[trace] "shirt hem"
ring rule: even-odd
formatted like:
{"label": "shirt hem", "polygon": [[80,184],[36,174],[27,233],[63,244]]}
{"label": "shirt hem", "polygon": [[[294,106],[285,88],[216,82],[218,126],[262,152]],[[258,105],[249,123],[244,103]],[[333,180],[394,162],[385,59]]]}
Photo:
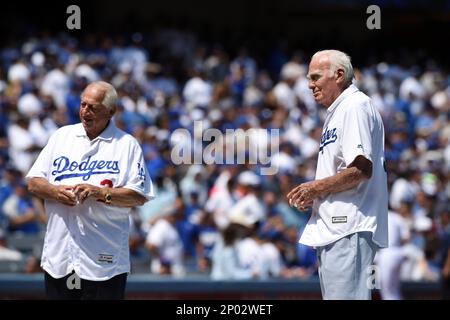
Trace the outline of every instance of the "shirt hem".
{"label": "shirt hem", "polygon": [[[83,275],[77,274],[81,279],[91,281],[105,281],[110,279],[118,275],[125,273],[130,274],[130,270],[125,270],[121,271],[115,272],[111,275],[110,275],[102,277],[91,277]],[[52,277],[55,279],[60,279],[70,274],[72,271],[69,272],[63,275],[57,275],[53,272],[49,270],[46,266],[41,266],[44,270],[46,272]]]}
{"label": "shirt hem", "polygon": [[341,234],[337,237],[332,239],[333,240],[317,243],[312,243],[308,241],[302,241],[301,237],[298,242],[304,245],[310,246],[313,247],[320,247],[328,245],[337,241],[351,234],[359,232],[371,232],[372,234],[372,240],[378,247],[383,248],[387,247],[387,245],[380,244],[380,243],[373,238],[374,233],[372,230],[360,229],[362,230],[358,230],[345,233]]}

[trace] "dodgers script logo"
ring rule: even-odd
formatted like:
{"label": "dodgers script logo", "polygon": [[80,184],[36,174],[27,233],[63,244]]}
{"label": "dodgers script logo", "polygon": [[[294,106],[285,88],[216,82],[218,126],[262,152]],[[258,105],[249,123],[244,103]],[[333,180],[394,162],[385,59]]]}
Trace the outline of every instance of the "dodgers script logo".
{"label": "dodgers script logo", "polygon": [[319,152],[322,151],[323,154],[323,148],[327,145],[331,143],[334,143],[337,139],[337,132],[336,134],[337,129],[335,128],[328,130],[328,127],[327,127],[322,135],[321,140]]}
{"label": "dodgers script logo", "polygon": [[85,160],[79,163],[75,161],[70,161],[70,159],[64,156],[62,156],[54,160],[53,165],[55,169],[50,173],[54,176],[56,176],[55,181],[59,181],[70,178],[77,177],[83,177],[83,180],[86,181],[93,175],[100,174],[106,174],[110,173],[115,174],[121,173],[120,172],[118,161],[112,161],[96,160],[92,161],[90,156]]}

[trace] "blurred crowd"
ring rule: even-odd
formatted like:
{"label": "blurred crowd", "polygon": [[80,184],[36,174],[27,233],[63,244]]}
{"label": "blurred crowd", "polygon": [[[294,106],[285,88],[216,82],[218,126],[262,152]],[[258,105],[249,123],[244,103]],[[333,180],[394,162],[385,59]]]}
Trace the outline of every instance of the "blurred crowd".
{"label": "blurred crowd", "polygon": [[[60,126],[77,123],[81,91],[89,82],[102,79],[114,84],[119,96],[119,108],[114,120],[118,127],[133,135],[141,144],[157,196],[153,201],[133,210],[130,219],[130,249],[133,272],[161,274],[179,277],[202,273],[216,279],[263,279],[271,277],[308,279],[317,275],[317,263],[314,249],[298,244],[299,235],[311,212],[301,213],[287,204],[285,194],[297,184],[313,179],[325,110],[314,102],[306,77],[309,58],[302,50],[273,50],[268,57],[254,56],[245,46],[232,53],[219,44],[202,44],[193,33],[163,28],[151,35],[110,36],[90,35],[78,40],[65,34],[36,36],[0,48],[0,260],[26,258],[7,241],[19,233],[40,237],[46,220],[42,202],[28,194],[23,178],[51,134]],[[403,248],[391,254],[401,261],[400,279],[438,281],[450,235],[450,71],[433,59],[419,59],[421,55],[411,52],[407,61],[388,56],[377,61],[370,59],[355,66],[355,84],[370,96],[383,117],[386,134],[386,152],[390,197],[390,214],[397,223],[390,232],[392,247]],[[203,128],[215,128],[225,133],[227,129],[252,129],[247,148],[233,150],[233,156],[248,155],[248,148],[263,144],[272,144],[271,165],[277,168],[275,175],[261,175],[260,164],[247,161],[243,164],[174,164],[171,158],[173,147],[182,141],[191,146],[192,159],[210,143],[194,132],[195,121],[201,121]],[[274,133],[270,129],[278,129],[276,140],[262,139],[262,132]],[[226,149],[224,141],[212,141]],[[27,268],[31,272],[40,270],[37,266]],[[178,136],[178,132],[188,132],[192,135]],[[376,259],[381,266],[386,259]]]}

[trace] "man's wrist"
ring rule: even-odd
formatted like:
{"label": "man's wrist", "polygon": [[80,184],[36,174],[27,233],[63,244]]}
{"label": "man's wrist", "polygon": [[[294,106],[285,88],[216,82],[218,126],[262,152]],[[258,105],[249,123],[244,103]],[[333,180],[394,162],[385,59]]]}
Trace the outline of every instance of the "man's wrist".
{"label": "man's wrist", "polygon": [[103,187],[99,187],[98,196],[97,195],[97,200],[102,200],[102,201],[104,200],[107,193],[107,190],[105,190],[109,188]]}
{"label": "man's wrist", "polygon": [[111,195],[112,188],[106,187],[101,189],[103,198],[100,200],[103,200],[106,204],[110,204],[112,200],[112,193]]}
{"label": "man's wrist", "polygon": [[49,196],[50,199],[56,201],[60,201],[58,200],[59,194],[59,189],[57,185],[51,184],[50,183],[50,188],[46,190],[50,191],[48,192]]}
{"label": "man's wrist", "polygon": [[315,189],[317,196],[318,197],[324,197],[322,196],[328,193],[329,185],[325,179],[319,179],[321,180],[316,180],[315,186],[314,190]]}

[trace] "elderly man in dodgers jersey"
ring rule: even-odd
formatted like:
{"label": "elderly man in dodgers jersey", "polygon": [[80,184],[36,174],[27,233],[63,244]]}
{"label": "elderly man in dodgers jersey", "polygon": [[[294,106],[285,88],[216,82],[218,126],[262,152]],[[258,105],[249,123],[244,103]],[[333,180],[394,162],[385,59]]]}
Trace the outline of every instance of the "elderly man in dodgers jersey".
{"label": "elderly man in dodgers jersey", "polygon": [[384,129],[381,117],[367,96],[352,84],[353,70],[348,54],[335,50],[326,50],[315,53],[310,63],[308,75],[310,88],[316,101],[328,108],[322,134],[315,180],[295,187],[287,196],[290,204],[303,211],[312,206],[312,215],[299,241],[303,244],[316,247],[319,263],[319,274],[323,299],[371,299],[371,267],[376,251],[381,247],[386,247],[388,242],[387,225],[387,179],[384,156]]}
{"label": "elderly man in dodgers jersey", "polygon": [[[127,275],[130,271],[128,239],[129,233],[129,212],[131,207],[141,205],[153,197],[153,187],[145,165],[142,150],[135,139],[117,128],[111,120],[116,110],[117,93],[109,83],[99,81],[89,84],[82,94],[79,114],[81,123],[60,128],[50,139],[27,175],[29,191],[45,200],[45,208],[49,217],[41,264],[45,272],[46,295],[50,299],[123,299]],[[74,277],[78,277],[78,286]]]}

